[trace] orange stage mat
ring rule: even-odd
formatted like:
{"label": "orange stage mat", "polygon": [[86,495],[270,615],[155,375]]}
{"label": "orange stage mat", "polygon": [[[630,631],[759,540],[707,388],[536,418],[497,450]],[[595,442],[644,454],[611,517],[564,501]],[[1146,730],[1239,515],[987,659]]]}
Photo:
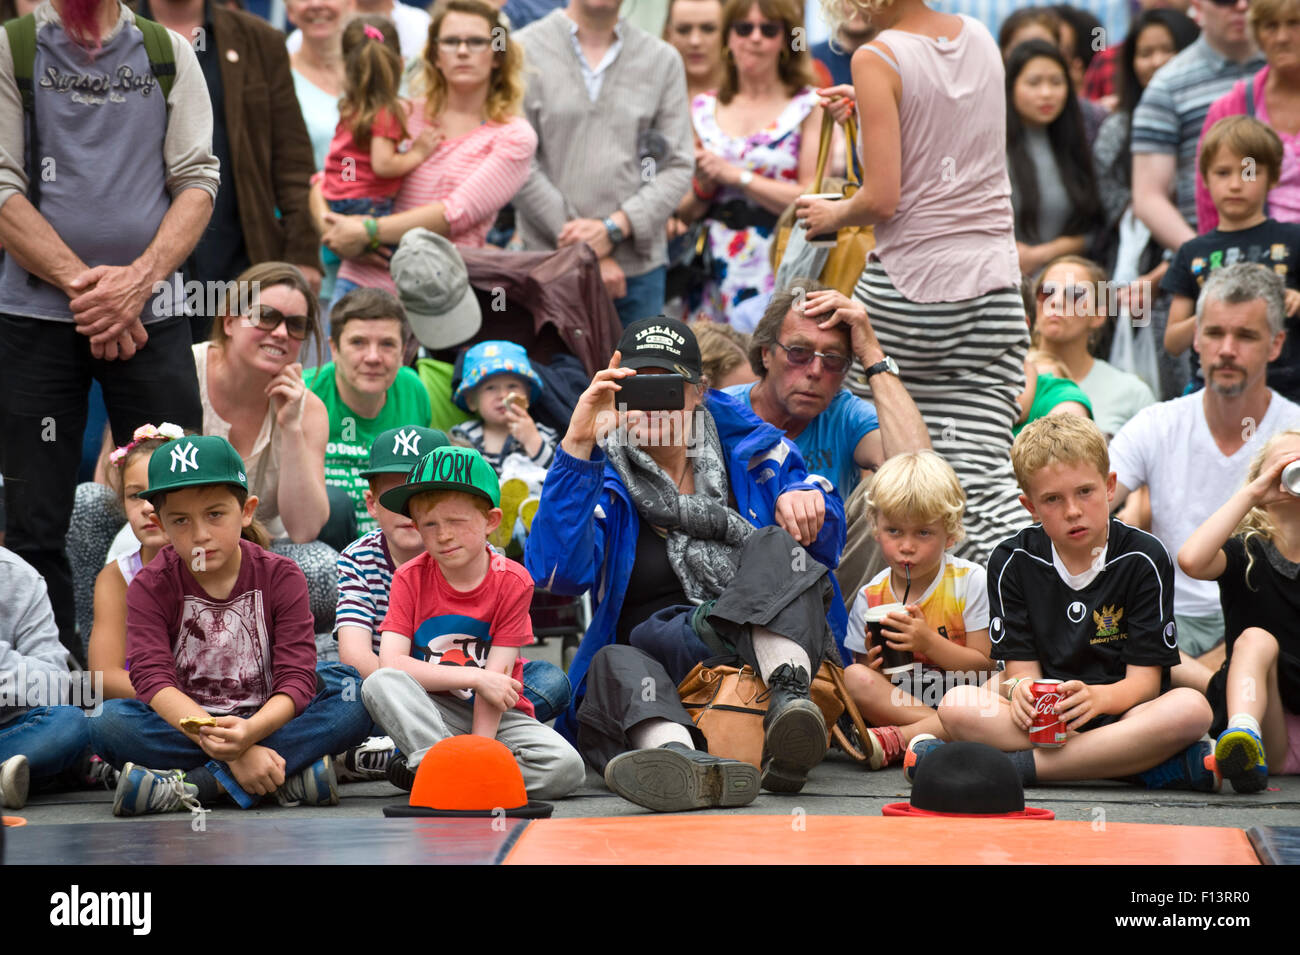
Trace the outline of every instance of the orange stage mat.
{"label": "orange stage mat", "polygon": [[542,864],[1028,864],[1259,865],[1246,833],[1238,829],[1115,823],[1097,831],[1091,822],[901,818],[836,816],[707,815],[651,816],[534,820],[505,858],[507,865]]}

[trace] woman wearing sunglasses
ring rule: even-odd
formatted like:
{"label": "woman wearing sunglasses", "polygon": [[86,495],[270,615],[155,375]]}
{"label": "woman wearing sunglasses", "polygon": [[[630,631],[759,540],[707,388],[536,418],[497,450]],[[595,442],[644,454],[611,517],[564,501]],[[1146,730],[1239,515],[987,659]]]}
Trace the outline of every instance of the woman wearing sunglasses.
{"label": "woman wearing sunglasses", "polygon": [[804,43],[794,42],[803,17],[794,0],[728,0],[723,9],[723,80],[717,92],[698,95],[690,107],[697,141],[695,177],[687,200],[677,213],[686,222],[707,218],[712,268],[695,316],[736,325],[741,331],[752,331],[775,284],[768,253],[778,215],[800,194],[815,172],[821,116],[811,58]]}
{"label": "woman wearing sunglasses", "polygon": [[[965,538],[958,556],[984,561],[995,544],[1022,525],[1023,513],[1009,459],[1011,429],[1021,412],[1017,400],[1025,385],[1023,360],[1028,345],[1006,159],[1006,106],[1001,55],[987,29],[973,18],[933,12],[922,0],[822,0],[824,12],[836,23],[861,9],[882,32],[853,57],[854,86],[828,89],[826,104],[844,122],[856,111],[864,184],[851,200],[838,202],[800,197],[795,212],[814,235],[853,225],[874,225],[876,242],[854,294],[865,306],[883,351],[897,362],[903,383],[925,418],[934,448],[956,469],[968,498]],[[853,373],[847,385],[858,394],[867,391],[859,373]]]}
{"label": "woman wearing sunglasses", "polygon": [[211,340],[193,346],[203,417],[203,434],[226,437],[240,455],[246,469],[249,491],[260,499],[256,514],[272,538],[272,550],[295,559],[307,576],[318,631],[332,615],[336,551],[317,539],[332,511],[324,480],[324,459],[329,427],[325,404],[303,384],[301,359],[304,343],[315,352],[317,365],[323,348],[318,302],[300,272],[288,263],[270,262],[252,266],[237,278],[212,329]]}
{"label": "woman wearing sunglasses", "polygon": [[1100,265],[1080,256],[1067,255],[1051,260],[1044,269],[1035,287],[1036,314],[1033,328],[1035,343],[1044,353],[1059,360],[1087,396],[1097,425],[1108,437],[1114,435],[1134,414],[1156,400],[1150,388],[1137,376],[1121,370],[1094,355],[1093,350],[1101,338],[1117,297],[1112,291],[1116,286],[1106,281],[1106,274]]}

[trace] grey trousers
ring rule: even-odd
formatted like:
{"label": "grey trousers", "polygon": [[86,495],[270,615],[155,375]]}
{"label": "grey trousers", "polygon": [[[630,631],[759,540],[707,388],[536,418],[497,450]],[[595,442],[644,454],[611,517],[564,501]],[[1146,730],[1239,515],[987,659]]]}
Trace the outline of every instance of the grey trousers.
{"label": "grey trousers", "polygon": [[[444,694],[431,695],[410,675],[398,669],[380,668],[362,683],[362,699],[373,720],[392,738],[413,770],[433,744],[455,735],[467,735],[472,731],[473,703]],[[496,738],[510,750],[519,766],[529,798],[547,800],[562,798],[572,793],[585,781],[585,767],[579,753],[554,730],[515,709],[502,714]]]}

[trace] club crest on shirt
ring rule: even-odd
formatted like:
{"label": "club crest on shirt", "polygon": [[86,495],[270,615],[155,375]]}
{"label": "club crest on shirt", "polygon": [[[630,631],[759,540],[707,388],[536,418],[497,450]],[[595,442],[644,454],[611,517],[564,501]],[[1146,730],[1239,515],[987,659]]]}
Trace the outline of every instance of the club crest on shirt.
{"label": "club crest on shirt", "polygon": [[1100,611],[1093,611],[1093,619],[1097,627],[1095,637],[1089,642],[1092,644],[1103,643],[1118,639],[1124,639],[1127,635],[1120,633],[1120,621],[1125,613],[1123,607],[1103,606]]}

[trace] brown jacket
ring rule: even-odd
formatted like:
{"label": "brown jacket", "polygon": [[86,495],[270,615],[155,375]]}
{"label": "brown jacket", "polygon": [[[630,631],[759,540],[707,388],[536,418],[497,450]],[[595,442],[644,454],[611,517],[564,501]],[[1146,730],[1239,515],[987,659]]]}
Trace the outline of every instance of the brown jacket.
{"label": "brown jacket", "polygon": [[[221,169],[222,186],[234,184],[247,254],[251,263],[278,260],[320,269],[319,237],[309,210],[309,181],[315,169],[312,147],[295,92],[284,35],[260,18],[211,2],[207,5],[215,36],[206,40],[217,44],[224,98],[224,119],[230,146],[232,169]],[[137,4],[142,15],[153,16],[147,0]]]}

